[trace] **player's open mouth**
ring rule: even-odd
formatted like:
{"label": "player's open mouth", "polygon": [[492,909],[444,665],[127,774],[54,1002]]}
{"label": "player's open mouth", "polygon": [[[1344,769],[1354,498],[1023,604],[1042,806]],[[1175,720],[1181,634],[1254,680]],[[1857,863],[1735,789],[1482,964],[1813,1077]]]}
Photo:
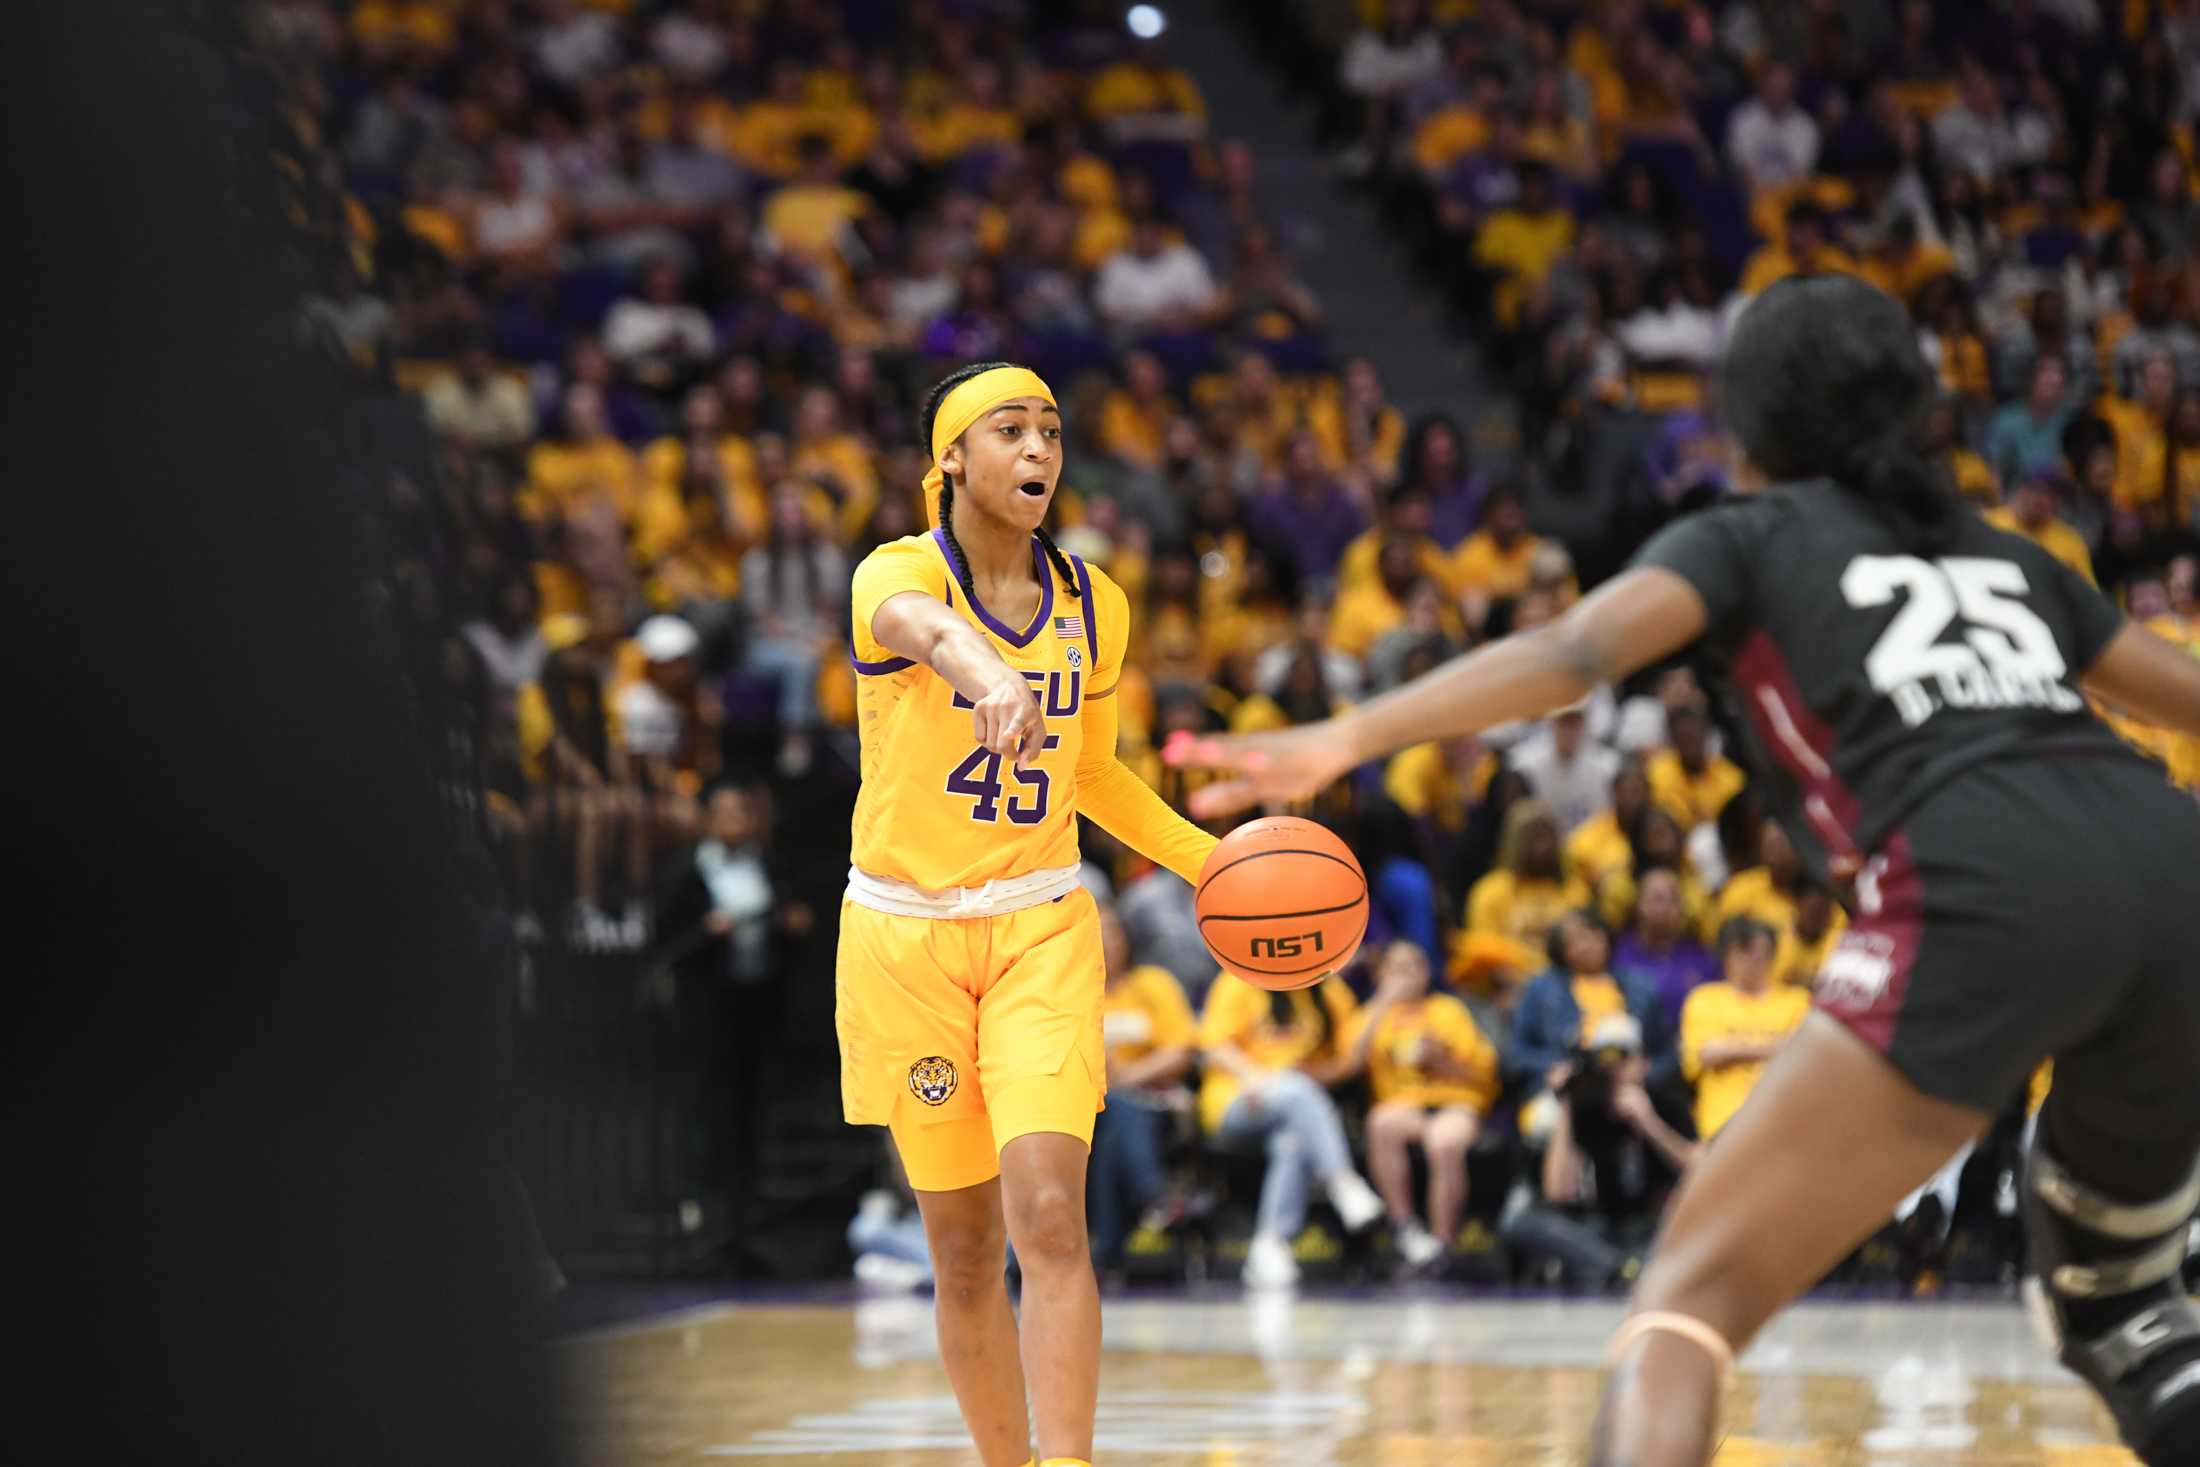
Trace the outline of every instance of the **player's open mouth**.
{"label": "player's open mouth", "polygon": [[1019,486],[1021,492],[1031,497],[1040,498],[1044,497],[1048,491],[1044,481],[1026,481]]}

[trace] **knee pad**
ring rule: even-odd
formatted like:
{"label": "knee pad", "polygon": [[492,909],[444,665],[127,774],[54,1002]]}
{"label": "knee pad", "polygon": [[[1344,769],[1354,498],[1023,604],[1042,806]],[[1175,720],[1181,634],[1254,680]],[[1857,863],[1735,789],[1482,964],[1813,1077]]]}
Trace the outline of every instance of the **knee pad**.
{"label": "knee pad", "polygon": [[2144,1203],[2122,1203],[2085,1184],[2056,1160],[2036,1135],[2029,1148],[2021,1203],[2027,1234],[2028,1271],[2024,1292],[2035,1321],[2064,1364],[2092,1385],[2111,1409],[2128,1444],[2149,1464],[2200,1462],[2200,1312],[2186,1296],[2182,1279],[2189,1225],[2200,1202],[2200,1168],[2169,1194]]}

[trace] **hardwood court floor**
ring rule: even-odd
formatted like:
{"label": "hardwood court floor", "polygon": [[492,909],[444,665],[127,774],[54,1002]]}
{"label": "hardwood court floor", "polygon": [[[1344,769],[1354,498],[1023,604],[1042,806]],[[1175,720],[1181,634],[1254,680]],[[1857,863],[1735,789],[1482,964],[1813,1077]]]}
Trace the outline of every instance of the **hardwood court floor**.
{"label": "hardwood court floor", "polygon": [[[1263,1299],[1217,1293],[1192,1299],[1109,1299],[1097,1457],[1111,1467],[1557,1467],[1578,1462],[1598,1380],[1595,1365],[1616,1304],[1428,1297]],[[562,1349],[589,1467],[747,1461],[762,1467],[865,1463],[925,1467],[975,1463],[934,1355],[928,1302],[886,1299],[830,1304],[717,1306],[578,1338]],[[1727,1407],[1720,1467],[2131,1467],[2104,1414],[2049,1358],[2014,1305],[1827,1303],[1792,1310],[1749,1353]]]}

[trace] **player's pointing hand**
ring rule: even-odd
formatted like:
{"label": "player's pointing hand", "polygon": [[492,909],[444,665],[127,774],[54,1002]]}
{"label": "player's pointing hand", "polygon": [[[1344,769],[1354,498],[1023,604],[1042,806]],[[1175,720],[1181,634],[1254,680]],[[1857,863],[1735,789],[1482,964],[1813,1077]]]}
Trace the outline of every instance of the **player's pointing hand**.
{"label": "player's pointing hand", "polygon": [[1349,769],[1352,762],[1348,741],[1332,720],[1282,732],[1226,738],[1179,733],[1171,738],[1163,750],[1165,760],[1174,767],[1222,771],[1234,777],[1196,789],[1187,800],[1193,817],[1206,819],[1233,813],[1255,805],[1294,802],[1314,794]]}
{"label": "player's pointing hand", "polygon": [[1045,724],[1035,692],[1021,676],[1011,674],[975,703],[973,711],[973,728],[976,741],[988,751],[1014,760],[1017,768],[1028,768],[1037,759],[1046,739]]}

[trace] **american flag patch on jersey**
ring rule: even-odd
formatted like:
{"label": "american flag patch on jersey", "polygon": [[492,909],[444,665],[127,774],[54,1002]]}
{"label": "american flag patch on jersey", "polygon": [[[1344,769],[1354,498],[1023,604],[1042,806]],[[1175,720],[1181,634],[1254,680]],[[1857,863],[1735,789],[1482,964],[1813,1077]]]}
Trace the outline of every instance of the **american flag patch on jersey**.
{"label": "american flag patch on jersey", "polygon": [[1085,633],[1084,621],[1081,615],[1059,616],[1054,618],[1054,627],[1058,637],[1072,640],[1082,638]]}

